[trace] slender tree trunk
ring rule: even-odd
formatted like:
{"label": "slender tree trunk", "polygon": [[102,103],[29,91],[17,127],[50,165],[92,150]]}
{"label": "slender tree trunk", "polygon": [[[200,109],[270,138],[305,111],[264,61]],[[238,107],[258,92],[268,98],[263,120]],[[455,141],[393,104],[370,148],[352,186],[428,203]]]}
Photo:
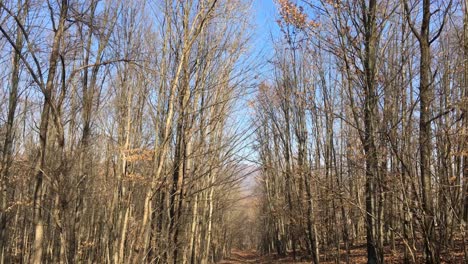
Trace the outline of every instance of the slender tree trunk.
{"label": "slender tree trunk", "polygon": [[40,151],[36,167],[36,171],[34,197],[33,201],[34,207],[34,215],[33,219],[34,227],[34,237],[32,263],[38,264],[42,262],[44,234],[43,201],[44,190],[43,189],[43,183],[44,171],[46,168],[46,161],[47,137],[49,126],[49,122],[52,99],[52,92],[54,88],[54,81],[57,68],[57,63],[59,56],[60,46],[65,28],[65,23],[68,11],[68,0],[62,0],[61,3],[60,14],[58,26],[55,33],[51,52],[49,60],[49,67],[48,71],[47,82],[44,88],[44,102],[41,115],[40,130]]}
{"label": "slender tree trunk", "polygon": [[375,0],[370,0],[368,8],[362,10],[364,19],[365,35],[365,55],[364,59],[365,79],[364,120],[364,147],[366,158],[366,182],[365,186],[366,224],[366,233],[367,245],[368,263],[371,264],[383,263],[383,256],[377,240],[377,232],[379,228],[376,221],[377,216],[376,203],[376,197],[377,193],[376,186],[377,179],[379,178],[378,171],[378,156],[375,139],[377,115],[377,104],[378,100],[377,96],[375,78],[376,61],[377,61],[378,38],[376,17],[377,3]]}
{"label": "slender tree trunk", "polygon": [[[7,119],[5,136],[0,164],[0,207],[0,263],[9,263],[9,254],[7,251],[6,242],[9,241],[7,229],[7,224],[8,220],[7,209],[9,205],[8,189],[10,188],[9,183],[9,171],[12,164],[13,154],[14,126],[15,116],[18,100],[18,91],[20,79],[20,55],[17,50],[13,54],[12,63],[13,67],[11,75],[11,87],[9,93]],[[29,2],[18,1],[18,8],[22,10],[18,18],[21,24],[24,24],[24,20],[28,12]],[[23,37],[22,30],[17,25],[15,45],[20,52],[23,48]]]}
{"label": "slender tree trunk", "polygon": [[463,150],[462,167],[462,173],[464,186],[462,186],[462,193],[465,195],[462,195],[462,214],[461,229],[464,241],[465,259],[468,259],[468,246],[466,242],[467,238],[468,212],[468,143],[466,143],[468,138],[468,0],[465,0],[464,3],[464,88],[462,91],[462,113],[463,117],[462,126],[462,138],[464,138],[462,152]]}
{"label": "slender tree trunk", "polygon": [[[420,150],[419,154],[420,158],[420,163],[419,167],[420,171],[421,189],[423,216],[422,221],[426,263],[440,263],[440,258],[435,243],[435,216],[433,208],[432,186],[431,179],[431,154],[432,150],[431,127],[431,105],[433,98],[431,68],[430,39],[430,23],[431,13],[430,8],[431,4],[431,0],[424,0],[422,7],[422,19],[420,31],[417,31],[411,21],[409,21],[411,28],[419,43],[420,51],[419,72],[420,70],[419,95],[420,99],[419,128],[419,138],[418,138]],[[407,3],[405,7],[408,11]]]}

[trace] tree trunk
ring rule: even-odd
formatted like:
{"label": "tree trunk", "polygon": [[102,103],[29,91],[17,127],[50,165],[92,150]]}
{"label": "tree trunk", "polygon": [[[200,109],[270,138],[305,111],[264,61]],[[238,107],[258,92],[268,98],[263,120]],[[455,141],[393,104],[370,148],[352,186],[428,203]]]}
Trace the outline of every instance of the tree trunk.
{"label": "tree trunk", "polygon": [[[9,205],[8,189],[10,188],[9,183],[9,171],[12,164],[13,156],[14,124],[16,111],[18,100],[18,90],[20,79],[20,55],[18,51],[23,50],[23,36],[22,31],[18,25],[17,27],[15,44],[17,48],[13,53],[13,57],[12,61],[13,69],[11,75],[11,87],[9,92],[8,105],[8,109],[5,136],[0,164],[0,207],[0,263],[9,263],[9,254],[5,243],[8,239],[7,221],[8,221],[7,209]],[[18,7],[23,9],[18,18],[21,24],[23,24],[28,12],[29,2],[18,1]]]}
{"label": "tree trunk", "polygon": [[40,130],[40,151],[36,167],[36,179],[34,195],[34,215],[33,219],[34,227],[34,238],[32,262],[38,264],[42,262],[43,245],[44,235],[43,204],[43,183],[44,171],[46,168],[46,160],[47,138],[49,127],[50,112],[52,105],[52,92],[54,88],[54,81],[57,68],[57,62],[59,57],[60,47],[65,28],[65,23],[68,11],[68,0],[62,0],[61,3],[60,14],[58,26],[55,33],[51,52],[49,60],[49,65],[47,81],[43,91],[44,95],[44,102],[41,115]]}

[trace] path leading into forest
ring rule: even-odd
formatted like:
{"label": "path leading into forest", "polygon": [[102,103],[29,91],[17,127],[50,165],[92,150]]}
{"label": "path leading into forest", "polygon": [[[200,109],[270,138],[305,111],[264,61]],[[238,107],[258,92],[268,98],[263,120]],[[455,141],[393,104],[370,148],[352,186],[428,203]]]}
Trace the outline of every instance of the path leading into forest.
{"label": "path leading into forest", "polygon": [[292,262],[290,258],[278,259],[273,259],[270,257],[265,256],[261,256],[255,251],[245,251],[233,250],[230,257],[220,262],[219,264],[246,264],[250,263],[267,264],[284,263],[282,264],[293,263],[311,263],[309,262],[299,262],[301,261]]}
{"label": "path leading into forest", "polygon": [[231,264],[250,263],[263,263],[260,256],[254,251],[240,251],[234,250],[231,254],[230,258],[224,260],[219,264]]}

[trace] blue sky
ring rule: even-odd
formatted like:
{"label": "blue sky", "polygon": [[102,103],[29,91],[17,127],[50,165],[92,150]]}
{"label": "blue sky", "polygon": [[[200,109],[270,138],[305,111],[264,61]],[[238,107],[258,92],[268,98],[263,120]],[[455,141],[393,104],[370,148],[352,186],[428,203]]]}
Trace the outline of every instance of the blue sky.
{"label": "blue sky", "polygon": [[257,27],[258,25],[258,30],[264,31],[268,31],[272,29],[273,27],[276,28],[277,26],[275,22],[277,15],[276,9],[275,5],[274,0],[253,0],[253,11],[255,15],[256,21]]}
{"label": "blue sky", "polygon": [[[256,69],[255,73],[258,77],[258,81],[268,80],[271,76],[272,71],[271,66],[267,61],[273,58],[274,53],[273,44],[280,32],[277,24],[278,14],[276,8],[275,0],[252,0],[252,13],[253,17],[252,40],[252,56],[257,57],[252,60],[259,63],[260,67]],[[249,170],[257,167],[257,154],[251,144],[254,142],[255,134],[251,134],[255,125],[252,124],[251,113],[252,109],[247,106],[250,100],[255,100],[255,92],[252,94],[249,92],[238,105],[238,109],[236,114],[236,118],[239,126],[247,131],[247,135],[244,135],[244,147],[239,151],[239,155],[246,158],[243,162]],[[249,196],[255,185],[255,177],[256,173],[250,174],[243,180],[243,187]]]}
{"label": "blue sky", "polygon": [[271,55],[272,47],[272,40],[271,36],[277,36],[279,30],[276,21],[278,17],[274,0],[252,0],[253,2],[252,11],[255,17],[254,42],[254,48],[259,52],[263,51],[264,55]]}
{"label": "blue sky", "polygon": [[[252,0],[252,7],[251,11],[253,28],[250,29],[252,34],[251,43],[251,52],[248,56],[250,59],[245,63],[251,63],[258,64],[253,74],[258,77],[257,81],[268,80],[271,76],[271,65],[266,62],[274,56],[273,45],[273,41],[279,33],[279,28],[276,22],[278,17],[274,0]],[[252,127],[251,113],[252,109],[248,107],[249,101],[254,100],[255,94],[256,87],[251,87],[244,96],[237,104],[235,118],[240,128],[248,131],[247,134],[253,133]],[[253,135],[249,136],[246,137],[244,142],[247,146],[238,152],[240,155],[255,160],[255,155],[250,145],[254,139]],[[247,165],[251,163],[246,160]]]}

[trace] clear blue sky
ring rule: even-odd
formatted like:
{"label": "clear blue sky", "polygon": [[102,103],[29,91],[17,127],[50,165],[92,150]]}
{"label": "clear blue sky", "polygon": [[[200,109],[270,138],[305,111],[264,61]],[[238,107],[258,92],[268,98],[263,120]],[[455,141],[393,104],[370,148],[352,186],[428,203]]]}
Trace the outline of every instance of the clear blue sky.
{"label": "clear blue sky", "polygon": [[265,55],[271,55],[272,47],[272,40],[271,36],[277,36],[279,32],[279,29],[276,21],[278,17],[276,8],[274,0],[252,0],[253,4],[252,11],[255,17],[254,41],[254,45],[255,50],[261,52]]}
{"label": "clear blue sky", "polygon": [[260,27],[257,29],[265,29],[265,31],[267,31],[273,27],[277,28],[276,22],[277,14],[275,5],[274,0],[252,0],[253,2],[253,11],[255,15],[256,21],[257,26]]}
{"label": "clear blue sky", "polygon": [[[274,54],[273,45],[273,41],[279,34],[279,28],[276,22],[278,15],[274,0],[252,0],[252,8],[251,10],[253,27],[250,29],[252,34],[251,43],[251,55],[249,53],[250,61],[246,63],[253,63],[259,66],[251,74],[257,76],[255,81],[252,83],[268,80],[271,76],[271,65],[266,61],[271,60]],[[235,118],[240,128],[248,131],[247,134],[248,136],[253,130],[251,115],[252,108],[248,107],[249,102],[255,99],[255,93],[256,87],[250,87],[254,90],[248,90],[246,95],[237,104]],[[255,160],[256,159],[255,154],[250,146],[254,137],[246,137],[244,143],[248,146],[240,151],[239,155]],[[246,164],[250,164],[251,163],[245,160]]]}
{"label": "clear blue sky", "polygon": [[[274,40],[276,40],[280,33],[278,25],[276,21],[278,18],[278,14],[275,0],[252,0],[252,15],[254,28],[251,29],[252,37],[252,51],[253,61],[259,65],[254,74],[258,76],[258,81],[265,81],[271,78],[272,71],[271,66],[267,61],[273,58],[274,53],[273,44]],[[247,134],[244,139],[245,148],[242,148],[238,154],[243,157],[248,158],[242,162],[250,169],[257,168],[257,154],[251,145],[255,138],[255,134],[251,134],[255,126],[252,122],[251,116],[253,110],[248,106],[248,102],[255,100],[256,91],[252,95],[250,92],[238,104],[238,111],[236,114],[236,119],[241,129],[247,130]],[[252,195],[253,187],[255,184],[255,177],[256,173],[250,174],[243,180],[243,187],[247,195]]]}

